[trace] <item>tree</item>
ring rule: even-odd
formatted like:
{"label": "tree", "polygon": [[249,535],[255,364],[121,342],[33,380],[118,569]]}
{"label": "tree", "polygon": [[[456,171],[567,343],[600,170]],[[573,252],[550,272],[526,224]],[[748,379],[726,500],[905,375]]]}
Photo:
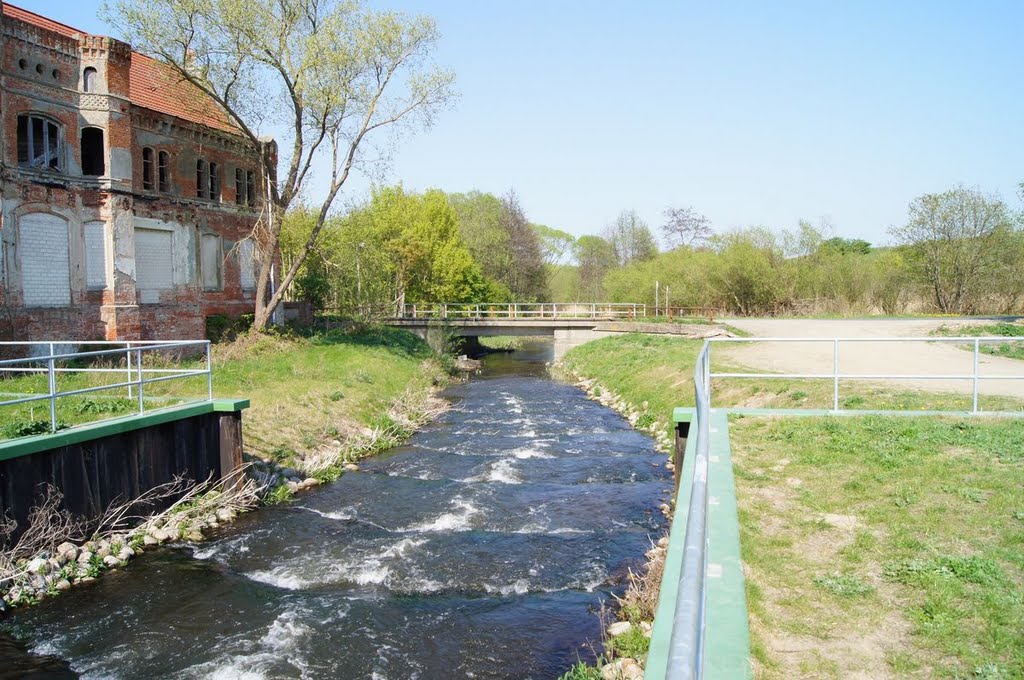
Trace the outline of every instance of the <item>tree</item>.
{"label": "tree", "polygon": [[703,246],[712,233],[710,220],[691,206],[683,208],[667,208],[664,213],[666,221],[662,226],[662,232],[669,247],[677,247],[681,246],[698,247]]}
{"label": "tree", "polygon": [[944,313],[963,313],[970,310],[980,292],[981,283],[995,266],[999,252],[995,245],[1001,237],[1012,228],[1009,210],[997,196],[984,194],[979,190],[960,186],[942,193],[921,195],[910,203],[907,224],[892,229],[891,233],[899,243],[907,245],[913,257],[912,262],[931,290],[938,309]]}
{"label": "tree", "polygon": [[547,298],[547,280],[540,240],[537,234],[532,228],[521,207],[513,190],[502,198],[502,225],[508,236],[508,242],[512,257],[512,267],[504,281],[508,286],[517,300],[534,301]]}
{"label": "tree", "polygon": [[612,246],[619,265],[626,265],[632,262],[652,259],[658,252],[656,242],[648,226],[639,216],[634,209],[621,212],[614,222],[605,228],[605,238]]}
{"label": "tree", "polygon": [[[439,36],[432,18],[368,9],[358,1],[318,0],[112,0],[103,10],[109,22],[123,27],[129,43],[166,63],[178,77],[193,84],[222,108],[252,149],[258,152],[267,208],[254,229],[259,265],[254,328],[262,330],[313,249],[366,139],[383,129],[431,123],[435,114],[453,99],[453,74],[428,64]],[[307,188],[315,162],[325,162],[329,176],[325,193],[314,209],[316,221],[272,295],[269,290],[270,273],[280,250],[281,229],[288,210]],[[268,124],[284,131],[281,158],[277,157],[276,146],[261,139],[260,130]]]}
{"label": "tree", "polygon": [[603,283],[605,276],[616,266],[618,262],[615,250],[611,243],[598,236],[588,235],[577,238],[574,250],[574,255],[578,265],[579,285],[578,295],[582,299],[599,302],[605,293]]}

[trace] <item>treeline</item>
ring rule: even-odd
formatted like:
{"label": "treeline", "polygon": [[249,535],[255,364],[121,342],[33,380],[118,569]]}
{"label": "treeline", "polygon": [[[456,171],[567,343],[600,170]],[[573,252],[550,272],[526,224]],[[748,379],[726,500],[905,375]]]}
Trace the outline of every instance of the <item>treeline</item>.
{"label": "treeline", "polygon": [[[634,302],[676,307],[713,307],[731,314],[748,315],[942,312],[951,314],[1016,313],[1024,310],[1024,216],[998,197],[965,187],[919,197],[909,205],[907,222],[890,230],[893,246],[875,247],[863,240],[838,238],[827,223],[816,226],[802,220],[794,230],[748,227],[715,234],[706,218],[690,208],[667,209],[660,232],[669,249],[662,251],[652,230],[633,210],[624,211],[598,235],[578,236],[528,221],[514,193],[499,197],[485,193],[448,194],[438,190],[412,194],[399,186],[376,190],[370,199],[343,217],[330,220],[291,291],[293,298],[307,299],[317,307],[369,314],[405,303],[458,302]],[[307,239],[316,216],[308,210],[289,212],[282,248],[285,267]]]}
{"label": "treeline", "polygon": [[555,299],[587,299],[654,304],[657,290],[660,306],[714,307],[731,314],[758,315],[830,313],[893,314],[929,312],[956,314],[1010,314],[1024,311],[1024,216],[997,197],[974,189],[959,187],[941,193],[924,195],[911,202],[906,223],[889,231],[895,246],[875,247],[863,240],[834,237],[828,223],[816,227],[802,220],[794,231],[749,227],[714,235],[707,220],[690,209],[667,210],[662,237],[676,246],[663,253],[647,249],[625,262],[615,240],[622,231],[651,233],[648,226],[620,218],[601,236],[583,236],[575,242],[576,265],[561,268]]}
{"label": "treeline", "polygon": [[[550,297],[549,281],[553,263],[563,257],[574,238],[569,234],[528,221],[514,192],[500,198],[486,193],[447,194],[436,189],[417,194],[398,186],[375,189],[370,199],[345,215],[328,221],[290,291],[292,299],[306,299],[319,309],[334,309],[347,314],[375,314],[405,304],[436,302],[478,302],[547,301]],[[304,208],[289,212],[282,239],[282,257],[285,268],[298,255],[316,223],[316,214]]]}

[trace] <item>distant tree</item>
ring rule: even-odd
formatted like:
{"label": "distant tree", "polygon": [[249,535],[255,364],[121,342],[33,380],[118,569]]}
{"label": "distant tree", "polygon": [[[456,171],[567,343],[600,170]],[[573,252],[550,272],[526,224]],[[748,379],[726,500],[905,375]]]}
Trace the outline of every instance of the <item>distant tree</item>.
{"label": "distant tree", "polygon": [[868,255],[871,251],[871,243],[861,239],[849,239],[838,237],[834,237],[826,240],[821,244],[821,248],[831,253],[861,255]]}
{"label": "distant tree", "polygon": [[669,207],[664,211],[665,221],[661,229],[666,242],[671,247],[685,246],[698,247],[705,244],[712,233],[710,220],[692,207],[676,208]]}
{"label": "distant tree", "polygon": [[512,265],[503,281],[518,301],[536,301],[548,298],[547,277],[540,238],[527,219],[514,191],[509,191],[502,199],[502,226],[508,236],[508,243],[511,254]]}
{"label": "distant tree", "polygon": [[546,265],[554,266],[562,263],[565,258],[571,255],[573,246],[576,238],[570,233],[540,224],[531,224],[531,228],[535,231],[540,241],[543,259]]}
{"label": "distant tree", "polygon": [[632,262],[648,260],[654,258],[658,252],[656,241],[648,226],[639,216],[635,210],[623,210],[614,222],[606,227],[604,236],[606,241],[611,244],[619,265],[626,265]]}
{"label": "distant tree", "polygon": [[[189,82],[218,105],[258,157],[267,210],[253,228],[258,260],[254,329],[263,329],[317,243],[343,185],[347,182],[361,146],[379,130],[404,125],[429,125],[437,112],[453,99],[453,74],[435,67],[431,57],[439,36],[433,18],[367,8],[357,0],[109,0],[102,11],[110,23],[121,27],[132,46],[163,61],[178,79]],[[309,193],[309,181],[318,166],[324,168],[324,193],[317,199],[314,224],[271,295],[269,283],[271,270],[280,253],[281,231],[286,213],[300,197]],[[282,133],[281,155],[260,136],[268,125]]]}
{"label": "distant tree", "polygon": [[996,266],[999,253],[995,245],[1012,227],[1010,214],[1006,206],[997,196],[984,194],[979,190],[960,186],[942,193],[921,195],[910,203],[907,224],[892,229],[891,233],[898,242],[909,247],[914,265],[933,293],[935,304],[944,313],[963,313],[970,310],[986,277]]}
{"label": "distant tree", "polygon": [[574,255],[578,266],[579,286],[578,295],[581,300],[594,301],[601,301],[605,294],[603,283],[605,277],[618,263],[614,247],[606,240],[598,236],[588,235],[577,239],[574,248]]}

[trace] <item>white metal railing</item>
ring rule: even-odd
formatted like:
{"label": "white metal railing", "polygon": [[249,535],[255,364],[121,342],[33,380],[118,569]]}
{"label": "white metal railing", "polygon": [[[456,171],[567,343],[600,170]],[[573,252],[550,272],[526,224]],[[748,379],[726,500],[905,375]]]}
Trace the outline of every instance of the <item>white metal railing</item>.
{"label": "white metal railing", "polygon": [[435,304],[407,304],[402,307],[400,317],[415,319],[513,319],[526,320],[549,319],[628,319],[643,318],[647,316],[646,305],[630,303],[486,303],[474,304],[452,303],[439,303]]}
{"label": "white metal railing", "polygon": [[[987,375],[981,371],[981,349],[984,345],[1024,342],[1024,337],[992,337],[863,338],[714,338],[706,340],[697,358],[694,371],[696,434],[694,450],[694,469],[686,521],[683,560],[673,618],[666,678],[670,680],[694,680],[704,677],[704,651],[705,636],[707,551],[710,538],[707,529],[708,505],[708,468],[710,449],[710,414],[712,406],[712,380],[732,378],[747,379],[831,379],[833,387],[833,412],[840,412],[840,381],[845,380],[895,381],[922,380],[955,380],[970,381],[972,394],[971,414],[980,414],[979,403],[980,384],[985,380],[1024,380],[1024,360],[1019,373]],[[887,373],[876,371],[869,373],[847,373],[840,370],[841,346],[855,343],[886,343],[951,343],[969,346],[973,351],[972,370],[968,373],[924,374]],[[711,348],[718,343],[826,343],[832,345],[832,371],[823,373],[715,372],[711,370]],[[989,411],[1004,415],[1024,416],[1024,412]],[[791,409],[771,409],[783,414]]]}
{"label": "white metal railing", "polygon": [[[47,378],[47,392],[0,400],[0,407],[44,401],[49,402],[49,417],[51,432],[58,430],[57,399],[116,389],[125,389],[128,398],[137,401],[138,414],[146,411],[145,388],[147,384],[206,375],[206,398],[213,400],[210,340],[191,341],[120,341],[0,342],[0,352],[7,354],[14,352],[32,355],[0,360],[0,391],[5,379],[11,379],[23,374],[45,374]],[[60,389],[59,377],[65,374],[119,374],[124,376],[124,380],[74,389]],[[147,367],[145,358],[157,355],[166,358],[172,353],[187,356],[203,356],[206,366],[198,368],[154,366],[152,359]],[[98,346],[111,348],[82,352],[59,352],[58,347],[69,346]],[[67,366],[68,362],[86,360],[91,362],[98,359],[108,360],[111,364],[100,366]],[[0,396],[12,396],[9,392]]]}
{"label": "white metal railing", "polygon": [[[831,380],[833,385],[832,411],[840,411],[840,381],[904,381],[957,380],[971,383],[972,399],[971,413],[979,413],[979,401],[980,385],[983,380],[1024,380],[1024,361],[1020,374],[984,375],[981,370],[981,349],[984,345],[1024,342],[1024,337],[989,336],[985,337],[946,337],[937,336],[910,338],[802,338],[790,337],[768,338],[714,338],[706,346],[709,364],[712,343],[824,343],[832,346],[832,371],[820,373],[723,372],[709,372],[709,378],[768,379],[804,379]],[[967,373],[912,374],[888,373],[875,371],[867,373],[848,373],[841,370],[841,346],[859,343],[950,343],[970,346],[973,353],[972,370]]]}

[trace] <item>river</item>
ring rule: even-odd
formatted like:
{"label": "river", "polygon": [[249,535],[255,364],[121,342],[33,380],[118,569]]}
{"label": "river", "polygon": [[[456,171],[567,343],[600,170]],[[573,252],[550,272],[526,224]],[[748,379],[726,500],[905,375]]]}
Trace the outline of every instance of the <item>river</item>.
{"label": "river", "polygon": [[[597,604],[623,589],[628,567],[636,568],[664,525],[658,509],[672,482],[650,438],[634,430],[616,413],[586,398],[577,388],[550,379],[544,364],[551,356],[551,343],[535,343],[514,353],[490,355],[481,374],[444,392],[454,407],[399,448],[362,462],[360,470],[298,497],[293,502],[244,515],[205,542],[152,550],[94,582],[0,620],[0,627],[38,658],[19,658],[18,678],[33,666],[50,678],[59,659],[82,677],[108,678],[556,678],[578,659],[591,659],[586,643],[599,639]],[[14,671],[15,651],[6,652],[12,663],[0,663],[0,676]],[[0,639],[0,656],[13,645]]]}

